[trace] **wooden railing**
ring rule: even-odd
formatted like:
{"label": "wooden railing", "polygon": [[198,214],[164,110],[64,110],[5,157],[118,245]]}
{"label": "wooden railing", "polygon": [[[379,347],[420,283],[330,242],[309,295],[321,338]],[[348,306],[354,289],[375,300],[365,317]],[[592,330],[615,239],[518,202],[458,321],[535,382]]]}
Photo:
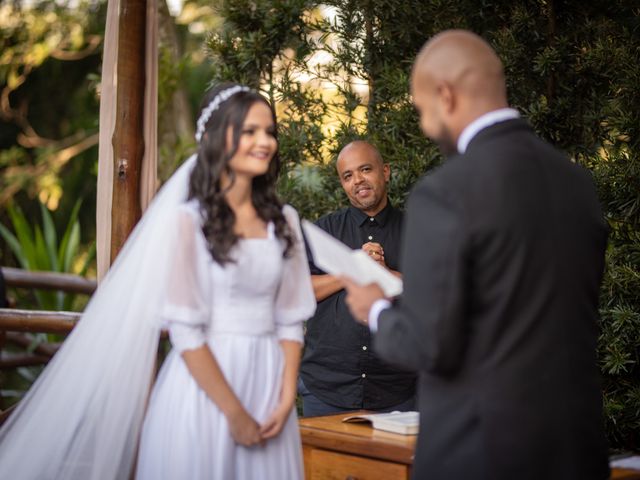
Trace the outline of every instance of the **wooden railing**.
{"label": "wooden railing", "polygon": [[[82,315],[76,312],[29,310],[24,310],[9,308],[0,308],[0,349],[8,342],[21,348],[25,351],[17,353],[3,351],[0,357],[0,369],[11,369],[19,367],[41,365],[49,362],[59,347],[59,343],[39,343],[34,346],[32,333],[68,334],[74,327]],[[91,295],[97,287],[96,281],[86,279],[76,275],[52,272],[40,272],[28,271],[14,268],[2,267],[2,273],[7,287],[50,290]],[[4,411],[0,411],[0,425],[4,422],[14,408],[10,408]]]}
{"label": "wooden railing", "polygon": [[[0,331],[65,334],[70,332],[80,317],[79,313],[73,312],[26,310],[21,310],[6,308],[0,308]],[[54,290],[70,293],[91,294],[96,290],[97,284],[95,280],[89,280],[79,276],[65,273],[29,271],[14,268],[2,267],[2,273],[8,287]]]}
{"label": "wooden railing", "polygon": [[65,334],[70,332],[82,314],[75,312],[27,310],[22,310],[7,308],[2,308],[0,311],[0,330],[11,331],[15,332],[48,333]]}
{"label": "wooden railing", "polygon": [[3,267],[1,269],[7,286],[22,288],[29,288],[55,290],[72,293],[92,294],[97,287],[97,281],[86,279],[77,275],[65,273],[34,271],[29,271],[15,268]]}
{"label": "wooden railing", "polygon": [[[40,343],[34,346],[32,333],[69,334],[81,318],[81,313],[76,312],[29,310],[25,310],[9,308],[0,308],[0,352],[5,343],[9,343],[22,348],[25,352],[17,353],[2,351],[0,358],[0,369],[10,369],[20,367],[40,365],[48,363],[59,348],[60,343]],[[7,287],[55,290],[69,293],[92,294],[96,289],[98,283],[94,280],[89,280],[76,275],[51,272],[33,272],[13,268],[1,267]],[[7,419],[14,407],[0,412],[0,425]],[[168,335],[166,331],[162,331],[160,338],[167,339]]]}
{"label": "wooden railing", "polygon": [[[32,346],[32,340],[27,333],[42,333],[67,334],[72,330],[82,314],[75,312],[28,310],[23,310],[8,308],[0,308],[0,348],[6,341],[26,349]],[[28,271],[14,268],[2,267],[2,273],[8,287],[54,290],[71,293],[92,294],[96,288],[96,282],[79,276],[65,273]],[[45,343],[39,345],[31,352],[24,354],[10,354],[5,351],[0,359],[0,369],[35,365],[48,362],[56,351],[58,346]]]}

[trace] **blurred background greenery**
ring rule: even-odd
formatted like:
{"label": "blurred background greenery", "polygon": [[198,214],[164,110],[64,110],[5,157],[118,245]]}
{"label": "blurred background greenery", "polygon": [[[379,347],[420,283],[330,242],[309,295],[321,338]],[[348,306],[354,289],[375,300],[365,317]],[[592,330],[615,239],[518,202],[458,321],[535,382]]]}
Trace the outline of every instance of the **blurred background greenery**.
{"label": "blurred background greenery", "polygon": [[[392,166],[391,199],[401,207],[416,178],[442,162],[438,149],[421,135],[408,92],[408,79],[414,55],[428,38],[444,28],[468,28],[482,35],[493,45],[505,63],[510,101],[532,124],[538,133],[592,172],[611,231],[601,305],[602,320],[599,353],[604,382],[606,427],[612,449],[640,449],[640,108],[640,7],[635,0],[456,0],[327,0],[160,0],[159,133],[159,175],[163,181],[193,150],[194,113],[204,90],[215,80],[236,80],[260,89],[276,106],[280,124],[280,148],[284,164],[279,186],[282,197],[312,219],[346,204],[332,165],[338,150],[350,140],[363,137],[373,142]],[[96,274],[93,263],[100,66],[106,2],[95,0],[18,0],[0,2],[0,209],[2,265]],[[53,305],[81,309],[83,304],[39,293],[19,299],[23,306]]]}

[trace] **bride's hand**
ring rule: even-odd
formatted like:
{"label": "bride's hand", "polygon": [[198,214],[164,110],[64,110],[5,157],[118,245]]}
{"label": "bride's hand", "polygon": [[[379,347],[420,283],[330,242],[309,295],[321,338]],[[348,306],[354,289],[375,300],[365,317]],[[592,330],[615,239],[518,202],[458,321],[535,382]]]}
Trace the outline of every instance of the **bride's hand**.
{"label": "bride's hand", "polygon": [[289,401],[284,402],[280,402],[267,420],[260,426],[260,433],[263,440],[265,440],[276,437],[282,430],[290,414],[293,407],[293,402]]}
{"label": "bride's hand", "polygon": [[260,425],[252,418],[244,408],[243,408],[228,416],[228,421],[231,435],[238,444],[245,446],[254,446],[262,441],[260,429]]}

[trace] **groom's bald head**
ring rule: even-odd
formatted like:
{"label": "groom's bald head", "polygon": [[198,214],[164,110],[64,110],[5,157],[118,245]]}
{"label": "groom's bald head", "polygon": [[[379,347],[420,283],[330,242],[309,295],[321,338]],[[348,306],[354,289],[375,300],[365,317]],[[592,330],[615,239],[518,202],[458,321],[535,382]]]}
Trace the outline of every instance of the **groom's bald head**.
{"label": "groom's bald head", "polygon": [[454,148],[457,138],[466,125],[484,113],[507,106],[505,79],[502,63],[490,45],[480,37],[472,32],[461,30],[449,30],[436,35],[426,43],[419,53],[414,63],[411,81],[411,87],[415,105],[421,116],[421,125],[426,135],[436,141],[446,153]]}

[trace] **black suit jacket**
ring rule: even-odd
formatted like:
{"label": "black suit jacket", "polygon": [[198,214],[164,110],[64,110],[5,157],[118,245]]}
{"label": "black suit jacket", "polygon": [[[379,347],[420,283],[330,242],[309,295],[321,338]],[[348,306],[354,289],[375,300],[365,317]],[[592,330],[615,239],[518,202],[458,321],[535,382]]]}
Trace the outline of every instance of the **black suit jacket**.
{"label": "black suit jacket", "polygon": [[374,345],[382,359],[420,371],[419,403],[421,420],[413,477],[432,480],[507,479],[603,479],[608,477],[607,450],[603,432],[601,394],[596,358],[597,304],[607,232],[590,174],[538,138],[524,120],[509,120],[484,129],[470,143],[466,153],[450,159],[441,168],[418,183],[409,199],[401,259],[405,291],[394,307],[382,312]]}

